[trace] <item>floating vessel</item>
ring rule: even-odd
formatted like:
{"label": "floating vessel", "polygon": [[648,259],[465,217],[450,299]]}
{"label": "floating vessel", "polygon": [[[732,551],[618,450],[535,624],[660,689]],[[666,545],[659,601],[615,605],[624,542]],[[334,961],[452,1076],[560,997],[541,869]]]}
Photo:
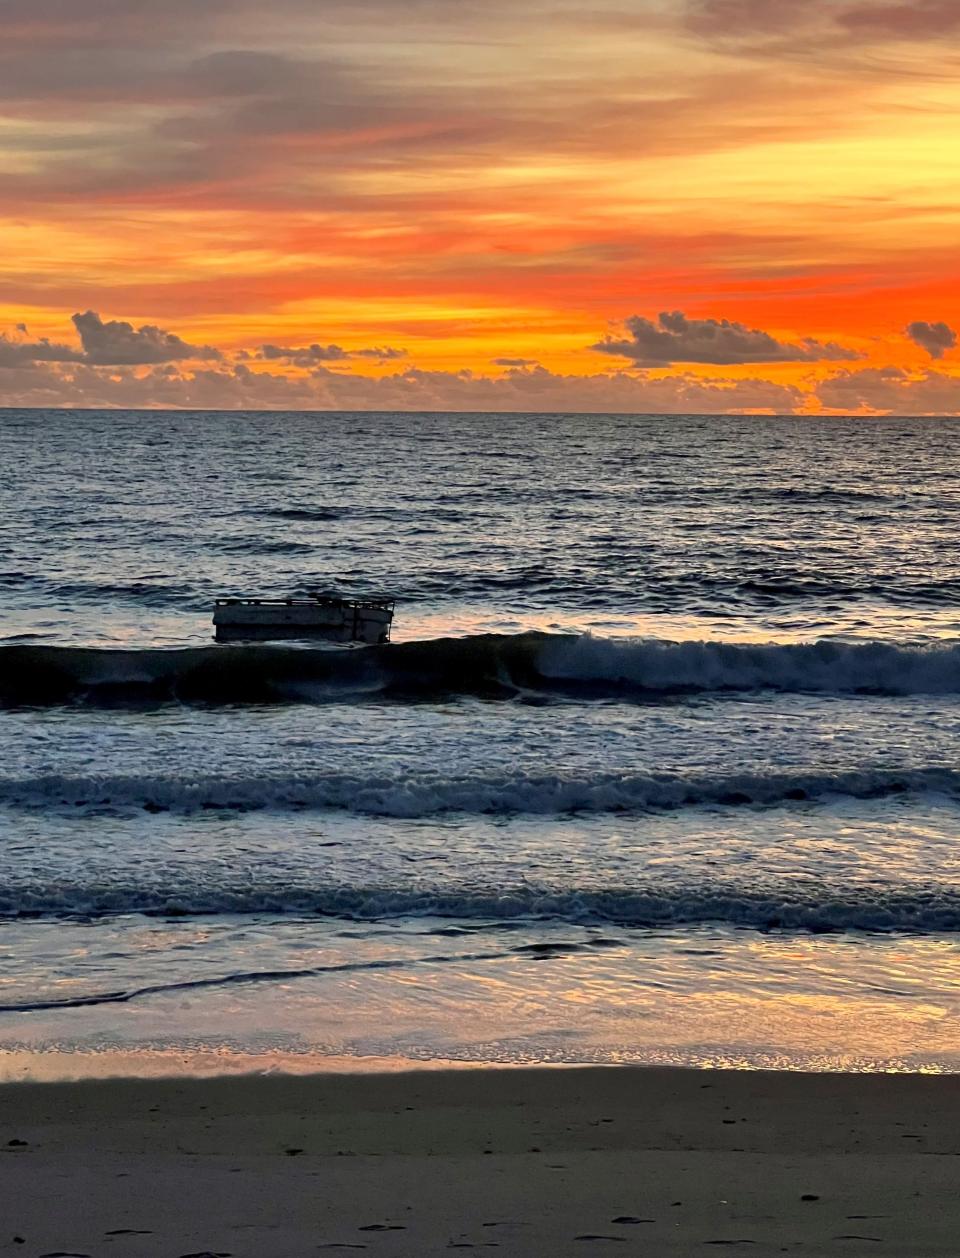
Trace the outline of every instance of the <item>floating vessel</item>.
{"label": "floating vessel", "polygon": [[221,641],[266,640],[315,637],[338,643],[361,643],[376,645],[389,642],[395,600],[378,598],[364,599],[339,598],[311,592],[307,597],[282,599],[224,598],[216,599],[213,617],[216,639]]}

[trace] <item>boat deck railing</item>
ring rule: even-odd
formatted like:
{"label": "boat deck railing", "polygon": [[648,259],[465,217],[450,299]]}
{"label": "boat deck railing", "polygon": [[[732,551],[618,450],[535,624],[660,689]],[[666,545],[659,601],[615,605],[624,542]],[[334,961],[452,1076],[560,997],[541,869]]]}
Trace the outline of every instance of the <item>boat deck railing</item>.
{"label": "boat deck railing", "polygon": [[215,606],[260,606],[273,607],[294,606],[319,606],[352,610],[377,610],[392,613],[395,607],[395,600],[383,598],[353,599],[310,595],[304,598],[270,598],[224,597],[215,599]]}

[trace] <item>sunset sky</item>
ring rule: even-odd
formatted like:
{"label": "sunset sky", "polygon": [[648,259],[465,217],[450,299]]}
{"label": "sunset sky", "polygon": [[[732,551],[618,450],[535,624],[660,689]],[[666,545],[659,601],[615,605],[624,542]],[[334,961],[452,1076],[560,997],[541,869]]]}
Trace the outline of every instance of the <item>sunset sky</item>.
{"label": "sunset sky", "polygon": [[597,0],[272,0],[1,0],[0,14],[0,405],[158,406],[586,411],[960,412],[960,4],[955,0]]}

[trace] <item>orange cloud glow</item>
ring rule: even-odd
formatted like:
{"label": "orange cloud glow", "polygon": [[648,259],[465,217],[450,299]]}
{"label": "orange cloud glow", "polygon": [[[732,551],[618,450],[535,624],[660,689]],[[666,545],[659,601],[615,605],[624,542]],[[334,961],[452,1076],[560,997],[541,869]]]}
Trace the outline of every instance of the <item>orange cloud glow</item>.
{"label": "orange cloud glow", "polygon": [[[463,5],[451,0],[274,1],[267,16],[254,0],[170,0],[160,7],[118,0],[6,0],[0,56],[0,331],[0,405],[291,405],[517,409],[958,411],[960,355],[948,334],[960,326],[960,170],[955,159],[957,10],[941,0],[818,0],[791,6],[740,0],[612,0],[588,11],[568,0]],[[109,363],[78,343],[69,316],[88,311],[135,337],[169,335],[196,354]],[[26,345],[71,346],[72,358],[30,357]],[[682,337],[656,321],[676,311],[686,322]],[[726,341],[711,355],[702,337]],[[263,347],[304,351],[269,357]]]}

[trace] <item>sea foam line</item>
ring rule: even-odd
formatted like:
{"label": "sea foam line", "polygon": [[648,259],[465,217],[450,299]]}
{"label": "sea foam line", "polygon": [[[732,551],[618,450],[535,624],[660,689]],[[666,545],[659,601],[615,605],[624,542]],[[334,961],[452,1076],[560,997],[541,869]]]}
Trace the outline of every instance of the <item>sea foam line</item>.
{"label": "sea foam line", "polygon": [[180,877],[152,886],[138,883],[28,882],[0,881],[0,916],[7,918],[98,918],[137,914],[161,917],[244,915],[323,917],[363,922],[424,918],[476,923],[482,929],[539,921],[649,929],[714,925],[763,931],[960,933],[960,886],[905,887],[793,882],[770,886],[714,882],[682,884],[662,879],[630,886],[553,888],[528,884],[481,887],[433,887],[306,885],[292,886],[281,878],[206,885],[185,869]]}
{"label": "sea foam line", "polygon": [[920,645],[870,641],[846,642],[828,640],[793,644],[702,641],[676,642],[661,640],[607,639],[583,636],[544,642],[538,662],[542,675],[555,681],[584,682],[612,682],[650,692],[749,690],[771,689],[797,693],[960,694],[960,643]]}
{"label": "sea foam line", "polygon": [[960,770],[938,768],[825,770],[727,774],[616,773],[576,776],[533,774],[446,777],[436,774],[385,776],[357,776],[335,773],[253,777],[76,776],[56,775],[0,779],[0,806],[25,809],[59,807],[141,809],[148,812],[194,812],[202,810],[341,811],[396,818],[421,818],[447,813],[552,815],[582,812],[591,813],[638,812],[700,806],[769,806],[843,796],[865,799],[909,792],[930,792],[960,796]]}

